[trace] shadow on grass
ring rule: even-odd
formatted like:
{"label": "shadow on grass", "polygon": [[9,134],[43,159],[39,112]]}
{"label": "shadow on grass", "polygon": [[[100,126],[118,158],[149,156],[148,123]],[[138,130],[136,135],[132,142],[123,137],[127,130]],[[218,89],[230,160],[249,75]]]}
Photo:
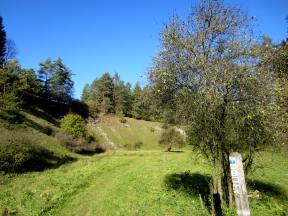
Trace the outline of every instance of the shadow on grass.
{"label": "shadow on grass", "polygon": [[65,155],[66,156],[60,156],[53,154],[55,153],[46,149],[33,149],[29,151],[30,156],[28,160],[26,160],[18,170],[21,174],[23,172],[38,171],[42,171],[46,169],[56,168],[66,163],[69,163],[74,162],[78,159]]}
{"label": "shadow on grass", "polygon": [[251,191],[258,191],[262,194],[266,196],[272,197],[276,199],[285,201],[288,198],[283,188],[277,185],[269,183],[267,183],[257,180],[249,180],[247,181],[248,189]]}
{"label": "shadow on grass", "polygon": [[29,127],[30,127],[36,130],[49,136],[53,134],[53,129],[49,127],[45,127],[37,123],[30,119],[26,118],[25,117],[25,121],[24,119],[26,125]]}
{"label": "shadow on grass", "polygon": [[59,126],[59,122],[50,114],[47,112],[37,109],[37,107],[27,106],[26,106],[24,110],[29,113],[33,115],[38,117],[39,118],[43,119],[57,126]]}
{"label": "shadow on grass", "polygon": [[182,173],[174,173],[166,176],[165,181],[165,183],[168,188],[184,192],[192,196],[198,197],[205,206],[209,211],[211,210],[210,193],[209,183],[211,179],[211,177],[197,173],[184,172]]}
{"label": "shadow on grass", "polygon": [[165,152],[178,153],[184,153],[184,151],[178,150],[172,150],[168,151],[168,150]]}
{"label": "shadow on grass", "polygon": [[[198,197],[200,201],[208,210],[211,214],[212,208],[210,187],[211,177],[197,173],[185,172],[180,173],[175,173],[167,175],[164,181],[166,186],[170,189],[177,190],[177,191],[186,193],[191,196]],[[272,197],[279,200],[283,202],[287,201],[287,195],[282,187],[274,184],[267,183],[257,180],[248,180],[248,183],[247,183],[249,191],[251,192],[256,190],[260,192],[261,196],[265,196]],[[214,206],[216,212],[216,215],[222,215],[221,209],[219,204],[220,200],[217,196],[219,194],[213,194]]]}
{"label": "shadow on grass", "polygon": [[101,147],[97,147],[92,149],[87,149],[83,148],[75,150],[74,152],[80,154],[92,156],[92,155],[97,154],[103,153],[107,150],[105,148]]}

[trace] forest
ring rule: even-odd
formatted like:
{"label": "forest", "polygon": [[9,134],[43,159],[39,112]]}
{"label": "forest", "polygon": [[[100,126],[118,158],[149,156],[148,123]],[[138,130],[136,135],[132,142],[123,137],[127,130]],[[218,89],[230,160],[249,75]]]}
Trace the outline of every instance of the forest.
{"label": "forest", "polygon": [[229,157],[234,151],[241,154],[247,184],[251,215],[286,215],[288,211],[287,205],[288,191],[287,173],[288,133],[288,38],[283,38],[282,42],[274,44],[269,36],[256,35],[251,29],[255,20],[237,6],[227,4],[220,0],[203,0],[191,8],[187,19],[173,14],[159,33],[161,46],[146,74],[147,84],[124,82],[118,73],[105,72],[84,86],[80,99],[73,98],[74,88],[73,73],[61,58],[52,59],[48,57],[39,63],[38,69],[23,68],[17,60],[17,44],[7,37],[4,18],[0,16],[0,196],[0,210],[3,215],[186,215],[237,215],[236,211]]}

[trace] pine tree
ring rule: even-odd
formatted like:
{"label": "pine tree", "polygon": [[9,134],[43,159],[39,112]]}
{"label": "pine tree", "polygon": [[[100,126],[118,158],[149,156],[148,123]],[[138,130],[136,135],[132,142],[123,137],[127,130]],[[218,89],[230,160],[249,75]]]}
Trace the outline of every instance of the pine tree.
{"label": "pine tree", "polygon": [[38,72],[38,76],[42,82],[41,86],[42,88],[42,92],[43,96],[49,100],[55,101],[67,104],[71,102],[73,91],[73,86],[74,84],[72,80],[72,74],[65,64],[64,65],[61,58],[59,58],[55,61],[51,61],[51,59],[50,58],[39,64],[40,68]]}
{"label": "pine tree", "polygon": [[5,63],[6,47],[6,34],[3,23],[3,19],[1,15],[0,18],[0,66],[1,66]]}
{"label": "pine tree", "polygon": [[129,83],[125,84],[120,78],[119,74],[117,72],[114,76],[114,82],[115,90],[114,88],[115,107],[115,113],[118,115],[122,116],[126,116],[130,115],[131,109],[132,98],[131,93],[131,84]]}

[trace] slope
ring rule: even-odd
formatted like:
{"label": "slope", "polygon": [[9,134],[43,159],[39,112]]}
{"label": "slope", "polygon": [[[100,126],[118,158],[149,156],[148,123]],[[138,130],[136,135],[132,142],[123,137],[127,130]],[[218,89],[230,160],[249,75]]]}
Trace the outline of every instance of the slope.
{"label": "slope", "polygon": [[151,122],[142,120],[138,120],[131,118],[122,118],[109,115],[103,115],[95,122],[90,121],[89,126],[90,130],[94,131],[101,136],[101,141],[113,148],[122,148],[126,149],[138,143],[142,143],[141,149],[147,150],[156,149],[161,149],[158,145],[158,141],[161,134],[163,130],[161,123],[155,122]]}

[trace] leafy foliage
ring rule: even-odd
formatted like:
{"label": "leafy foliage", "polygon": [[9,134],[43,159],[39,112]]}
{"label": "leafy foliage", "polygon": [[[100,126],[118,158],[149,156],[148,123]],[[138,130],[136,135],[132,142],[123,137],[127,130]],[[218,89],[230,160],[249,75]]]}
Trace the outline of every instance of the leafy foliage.
{"label": "leafy foliage", "polygon": [[251,19],[237,7],[225,4],[220,0],[204,0],[192,9],[187,19],[183,20],[174,16],[161,33],[162,44],[163,48],[155,58],[153,67],[149,75],[152,87],[156,95],[165,107],[174,113],[177,121],[190,126],[188,134],[189,142],[195,150],[199,151],[208,158],[214,168],[213,181],[214,186],[213,193],[220,195],[222,203],[232,204],[233,200],[229,199],[231,190],[228,157],[231,152],[238,151],[244,154],[244,159],[247,169],[251,166],[255,152],[275,143],[273,135],[275,130],[275,116],[277,109],[273,100],[276,95],[273,74],[259,66],[261,57],[262,47],[259,52],[255,50],[254,36],[250,33]]}
{"label": "leafy foliage", "polygon": [[106,149],[102,146],[99,145],[99,141],[95,139],[96,138],[92,136],[76,138],[71,135],[65,133],[59,132],[56,135],[56,137],[59,141],[61,145],[73,152],[80,154],[88,154],[102,153],[106,151]]}
{"label": "leafy foliage", "polygon": [[185,142],[183,137],[181,133],[174,128],[169,128],[163,132],[160,137],[159,141],[159,145],[164,146],[168,146],[168,151],[170,151],[172,147],[181,148],[185,146]]}
{"label": "leafy foliage", "polygon": [[66,114],[61,121],[61,128],[66,132],[74,137],[85,137],[87,134],[87,130],[85,121],[80,115],[74,114]]}

